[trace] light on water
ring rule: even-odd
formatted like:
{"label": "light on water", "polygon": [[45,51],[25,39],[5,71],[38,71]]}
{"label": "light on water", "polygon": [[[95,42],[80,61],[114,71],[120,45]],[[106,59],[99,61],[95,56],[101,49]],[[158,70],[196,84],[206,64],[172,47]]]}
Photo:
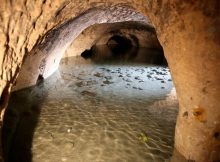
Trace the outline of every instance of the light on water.
{"label": "light on water", "polygon": [[68,58],[63,60],[58,71],[52,76],[36,86],[13,93],[9,105],[5,118],[5,124],[3,134],[5,155],[10,154],[9,159],[12,161],[16,159],[25,162],[29,161],[38,162],[59,162],[63,161],[70,162],[156,162],[170,161],[173,150],[175,122],[178,104],[175,96],[175,92],[168,68],[156,66],[136,65],[99,65],[85,62],[77,57],[75,58]]}

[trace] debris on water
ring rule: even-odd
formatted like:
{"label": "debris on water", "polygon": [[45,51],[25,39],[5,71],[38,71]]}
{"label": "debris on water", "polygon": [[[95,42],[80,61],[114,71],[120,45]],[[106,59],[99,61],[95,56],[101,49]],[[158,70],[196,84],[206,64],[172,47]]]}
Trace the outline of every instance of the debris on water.
{"label": "debris on water", "polygon": [[102,82],[105,84],[110,84],[115,83],[108,80],[106,80]]}
{"label": "debris on water", "polygon": [[137,80],[140,80],[140,77],[139,76],[135,76],[136,81]]}
{"label": "debris on water", "polygon": [[132,80],[123,78],[124,81],[128,82],[132,82]]}
{"label": "debris on water", "polygon": [[110,76],[107,76],[103,77],[107,80],[109,80],[113,78]]}
{"label": "debris on water", "polygon": [[84,82],[82,81],[78,82],[77,81],[75,85],[79,87],[80,87],[84,86]]}
{"label": "debris on water", "polygon": [[95,93],[85,90],[86,91],[82,91],[81,94],[84,95],[91,96],[91,97],[95,96]]}
{"label": "debris on water", "polygon": [[94,74],[94,76],[99,77],[103,77],[103,74],[98,72]]}
{"label": "debris on water", "polygon": [[145,143],[148,142],[149,139],[145,133],[140,133],[139,139],[140,141]]}

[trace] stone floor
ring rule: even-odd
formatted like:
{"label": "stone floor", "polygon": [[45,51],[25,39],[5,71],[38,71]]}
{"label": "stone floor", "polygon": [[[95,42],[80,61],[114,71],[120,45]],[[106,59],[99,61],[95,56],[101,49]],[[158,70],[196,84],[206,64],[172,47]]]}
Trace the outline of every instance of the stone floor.
{"label": "stone floor", "polygon": [[175,122],[178,104],[168,68],[149,65],[141,65],[129,64],[125,65],[115,64],[94,64],[77,57],[62,60],[59,71],[51,77],[40,83],[36,86],[15,92],[12,94],[8,109],[5,115],[3,133],[3,143],[4,153],[8,161],[13,162],[122,162],[168,162],[172,155],[173,150]]}

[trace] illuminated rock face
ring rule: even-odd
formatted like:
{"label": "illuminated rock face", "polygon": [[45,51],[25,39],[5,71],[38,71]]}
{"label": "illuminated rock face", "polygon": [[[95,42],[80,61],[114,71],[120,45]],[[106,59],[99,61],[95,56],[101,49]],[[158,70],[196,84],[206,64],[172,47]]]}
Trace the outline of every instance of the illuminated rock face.
{"label": "illuminated rock face", "polygon": [[24,67],[21,68],[20,76],[19,77],[15,89],[21,88],[35,84],[38,77],[40,74],[44,78],[46,78],[56,71],[59,65],[60,60],[64,54],[64,53],[67,48],[80,33],[85,29],[90,26],[95,24],[120,22],[127,21],[138,21],[136,22],[147,24],[147,19],[141,14],[130,8],[126,6],[115,6],[108,8],[96,8],[90,9],[86,11],[78,16],[70,19],[64,23],[48,31],[45,35],[31,51],[29,55],[24,62]]}
{"label": "illuminated rock face", "polygon": [[[12,86],[16,81],[20,70],[19,82],[29,83],[33,83],[41,73],[45,78],[54,72],[59,64],[59,60],[67,47],[84,29],[96,23],[108,23],[130,21],[148,22],[143,15],[147,16],[156,29],[157,35],[160,42],[163,47],[172,75],[177,92],[180,107],[177,122],[175,140],[175,148],[188,159],[204,162],[220,160],[220,75],[220,27],[220,3],[218,0],[184,1],[167,1],[169,0],[147,1],[126,0],[121,1],[110,0],[107,2],[103,0],[85,1],[69,1],[49,0],[39,1],[25,0],[14,1],[2,0],[0,8],[0,62],[1,66],[0,77],[0,89],[1,99],[0,103],[2,115],[7,103]],[[25,80],[27,76],[33,76],[33,81]],[[31,73],[35,70],[37,74]],[[21,69],[23,66],[28,68]],[[123,8],[123,3],[126,4]]]}

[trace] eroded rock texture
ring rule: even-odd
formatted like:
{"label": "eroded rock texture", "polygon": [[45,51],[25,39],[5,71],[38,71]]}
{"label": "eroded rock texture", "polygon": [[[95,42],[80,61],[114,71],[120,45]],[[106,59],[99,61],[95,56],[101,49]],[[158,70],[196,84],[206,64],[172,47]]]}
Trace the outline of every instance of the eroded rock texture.
{"label": "eroded rock texture", "polygon": [[220,2],[217,0],[185,1],[179,0],[174,1],[166,0],[149,1],[125,0],[110,0],[106,1],[102,0],[75,1],[63,0],[15,0],[1,0],[0,13],[0,34],[1,38],[0,45],[0,60],[1,68],[0,75],[1,113],[6,106],[9,94],[22,66],[28,66],[29,70],[21,70],[20,80],[25,79],[25,75],[32,75],[27,72],[34,70],[47,77],[57,68],[60,59],[65,50],[78,35],[86,28],[97,23],[108,23],[128,21],[148,21],[143,15],[147,16],[156,29],[158,37],[163,48],[173,77],[180,105],[179,115],[177,121],[175,143],[175,148],[188,159],[204,162],[220,160],[220,84],[220,73],[219,69],[220,65]]}
{"label": "eroded rock texture", "polygon": [[115,35],[119,35],[127,37],[127,38],[134,37],[133,39],[136,39],[136,41],[133,41],[132,45],[135,46],[149,48],[159,48],[160,44],[156,36],[156,34],[154,28],[148,24],[144,23],[145,22],[127,21],[129,22],[110,23],[106,23],[93,25],[84,30],[71,44],[67,49],[63,57],[70,57],[80,55],[85,49],[89,49],[94,45],[100,45],[107,44],[109,39]]}
{"label": "eroded rock texture", "polygon": [[70,19],[47,32],[44,36],[35,46],[31,51],[32,54],[26,58],[25,62],[18,79],[18,84],[16,88],[22,88],[26,86],[35,84],[38,77],[40,74],[44,78],[49,76],[58,68],[60,60],[64,53],[67,48],[76,37],[85,29],[89,26],[96,24],[104,23],[108,22],[109,23],[121,22],[126,21],[136,21],[144,23],[147,23],[147,19],[141,14],[137,12],[133,9],[126,6],[118,5],[107,8],[105,7],[94,8],[87,10],[78,16]]}

